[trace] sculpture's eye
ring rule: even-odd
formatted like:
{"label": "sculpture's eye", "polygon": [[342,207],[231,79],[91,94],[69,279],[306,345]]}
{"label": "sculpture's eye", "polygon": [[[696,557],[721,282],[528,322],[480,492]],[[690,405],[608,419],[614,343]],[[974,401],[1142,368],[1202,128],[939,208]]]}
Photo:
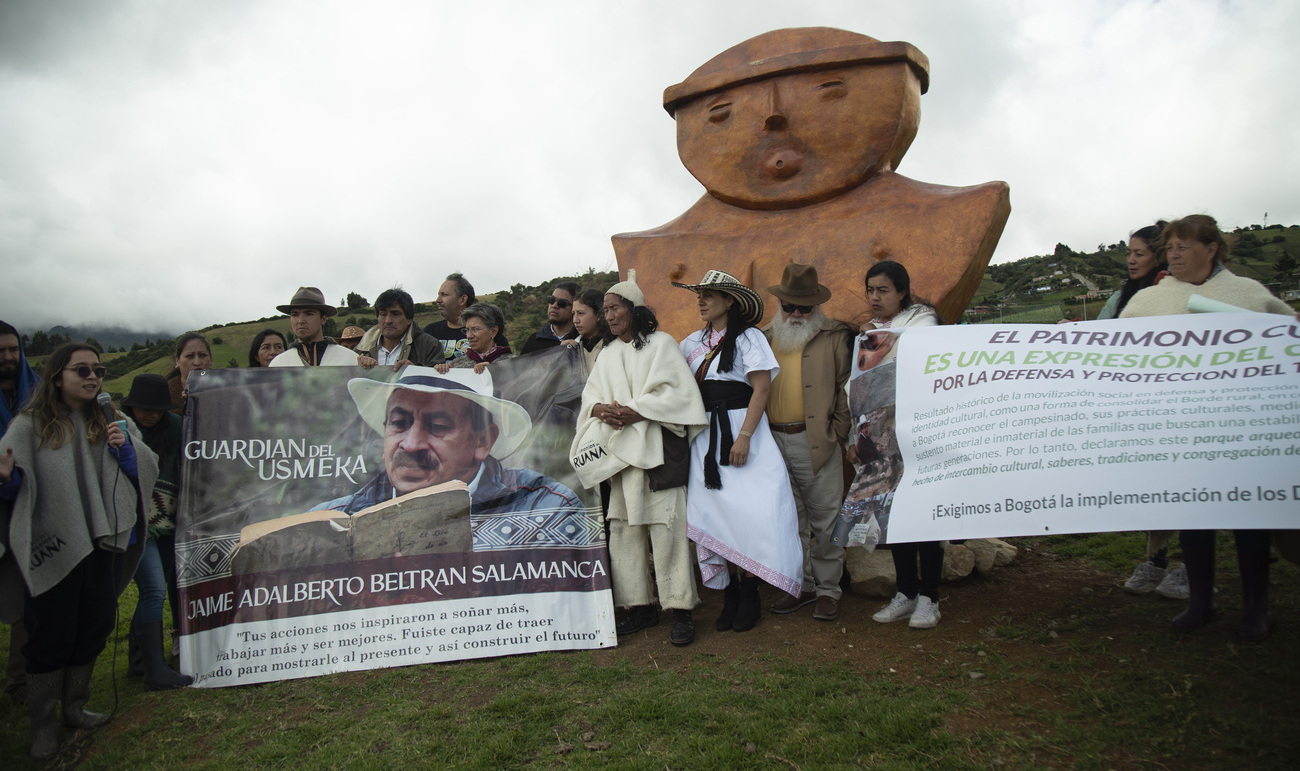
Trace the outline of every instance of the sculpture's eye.
{"label": "sculpture's eye", "polygon": [[838,99],[844,97],[847,91],[844,81],[840,79],[831,79],[819,83],[814,89],[822,99]]}
{"label": "sculpture's eye", "polygon": [[722,123],[730,119],[732,106],[729,102],[716,105],[710,108],[707,115],[708,122],[716,124]]}

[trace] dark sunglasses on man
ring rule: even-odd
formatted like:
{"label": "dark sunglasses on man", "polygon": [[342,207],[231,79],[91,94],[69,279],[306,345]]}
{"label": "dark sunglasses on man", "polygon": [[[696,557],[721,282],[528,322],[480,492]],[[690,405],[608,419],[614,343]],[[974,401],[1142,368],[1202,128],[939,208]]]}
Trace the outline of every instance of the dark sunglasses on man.
{"label": "dark sunglasses on man", "polygon": [[780,304],[783,311],[788,314],[793,313],[797,311],[805,315],[808,315],[812,313],[815,307],[814,305],[795,305],[782,301]]}
{"label": "dark sunglasses on man", "polygon": [[103,379],[108,371],[104,365],[97,365],[93,367],[83,363],[75,366],[65,368],[65,371],[72,371],[76,373],[79,378],[86,379],[93,373],[96,378]]}
{"label": "dark sunglasses on man", "polygon": [[568,308],[572,303],[572,301],[561,298],[552,295],[547,298],[548,305],[554,305],[561,309]]}

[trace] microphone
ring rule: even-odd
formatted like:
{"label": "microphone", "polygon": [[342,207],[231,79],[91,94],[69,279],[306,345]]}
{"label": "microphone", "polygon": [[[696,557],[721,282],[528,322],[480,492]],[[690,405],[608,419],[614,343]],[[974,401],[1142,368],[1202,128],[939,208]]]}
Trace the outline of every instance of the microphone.
{"label": "microphone", "polygon": [[111,403],[112,399],[111,395],[105,392],[100,392],[96,398],[97,403],[102,409],[107,423],[113,423],[117,419]]}

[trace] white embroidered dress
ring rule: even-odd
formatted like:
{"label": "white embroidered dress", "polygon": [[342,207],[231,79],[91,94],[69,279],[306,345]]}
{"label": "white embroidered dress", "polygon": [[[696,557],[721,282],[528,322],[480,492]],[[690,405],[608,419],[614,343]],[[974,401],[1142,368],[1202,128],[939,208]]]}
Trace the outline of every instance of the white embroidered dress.
{"label": "white embroidered dress", "polygon": [[[705,587],[722,590],[730,582],[726,563],[732,563],[791,595],[799,596],[803,581],[803,556],[798,534],[797,511],[784,459],[770,431],[767,416],[763,414],[750,442],[749,456],[744,466],[719,465],[722,489],[707,489],[704,478],[704,462],[709,446],[709,430],[702,431],[692,440],[690,476],[687,491],[688,537],[697,544],[698,561]],[[757,328],[748,328],[737,340],[735,361],[730,372],[718,373],[718,355],[710,362],[706,379],[749,383],[748,374],[766,370],[774,379],[780,369],[768,342]],[[705,329],[685,337],[680,347],[693,374],[709,349],[720,341],[722,333],[709,331],[709,339],[704,341]],[[727,410],[733,437],[739,438],[747,412],[745,408]]]}

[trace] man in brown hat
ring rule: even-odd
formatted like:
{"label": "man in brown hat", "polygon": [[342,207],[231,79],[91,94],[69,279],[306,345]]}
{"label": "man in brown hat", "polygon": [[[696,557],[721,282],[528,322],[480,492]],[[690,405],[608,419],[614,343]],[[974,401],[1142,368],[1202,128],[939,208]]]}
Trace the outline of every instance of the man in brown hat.
{"label": "man in brown hat", "polygon": [[323,332],[325,320],[336,314],[338,309],[325,303],[323,293],[317,287],[300,287],[287,305],[276,306],[279,311],[290,316],[292,329],[297,341],[285,351],[274,358],[268,366],[273,367],[318,366],[357,366],[358,359],[355,353],[324,336]]}
{"label": "man in brown hat", "polygon": [[827,622],[837,619],[845,549],[830,542],[843,497],[842,444],[851,429],[845,384],[849,376],[853,332],[846,324],[828,319],[819,307],[831,298],[831,291],[819,282],[815,266],[790,263],[785,267],[780,284],[767,289],[780,300],[780,308],[764,332],[772,346],[781,369],[772,384],[767,413],[772,433],[785,459],[795,497],[804,556],[803,591],[799,597],[787,595],[771,606],[772,612],[784,615],[816,601],[813,618]]}

